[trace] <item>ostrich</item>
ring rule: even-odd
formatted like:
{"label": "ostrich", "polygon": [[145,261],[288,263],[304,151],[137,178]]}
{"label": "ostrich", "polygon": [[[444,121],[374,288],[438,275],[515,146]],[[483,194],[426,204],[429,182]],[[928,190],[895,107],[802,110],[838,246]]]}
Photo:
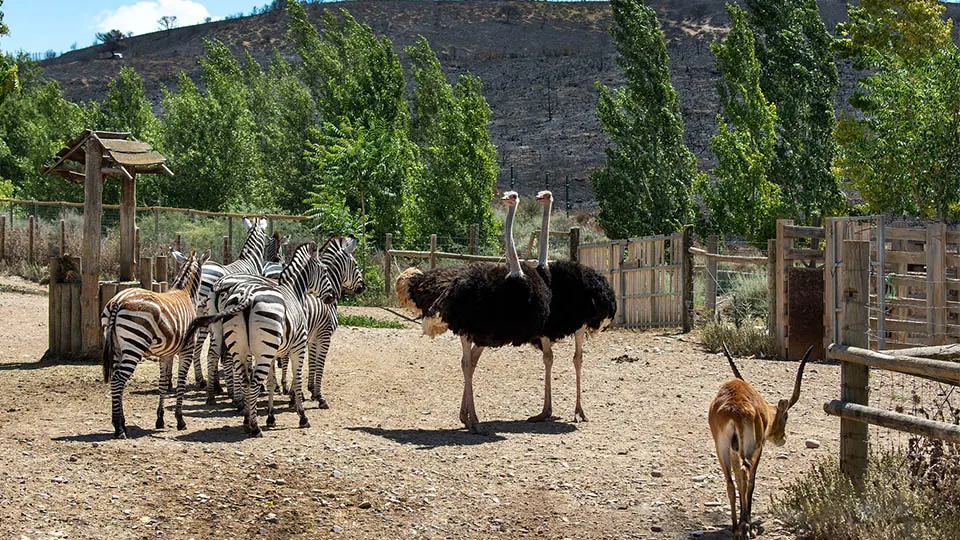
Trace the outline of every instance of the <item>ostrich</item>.
{"label": "ostrich", "polygon": [[509,345],[520,346],[541,336],[549,314],[550,302],[550,291],[540,274],[532,268],[521,266],[513,240],[512,227],[519,196],[516,192],[506,192],[502,199],[508,208],[506,220],[506,267],[498,264],[480,263],[431,271],[425,274],[416,269],[408,269],[397,278],[397,293],[403,305],[423,312],[425,319],[425,331],[431,328],[426,320],[435,319],[437,334],[447,328],[461,338],[462,353],[461,364],[464,377],[464,387],[459,419],[473,434],[478,432],[478,419],[475,407],[473,388],[473,375],[481,354],[485,348]]}
{"label": "ostrich", "polygon": [[576,402],[574,420],[587,421],[581,403],[581,382],[582,346],[586,332],[594,334],[604,329],[612,320],[616,313],[616,300],[614,291],[606,279],[591,268],[574,261],[562,260],[547,263],[550,219],[553,197],[551,191],[541,191],[537,196],[537,200],[543,207],[543,219],[540,236],[537,271],[551,290],[551,301],[549,315],[542,334],[531,343],[542,350],[545,371],[544,384],[544,402],[542,412],[528,419],[532,422],[544,421],[552,416],[551,375],[553,360],[552,344],[572,334],[574,338],[575,348],[573,360],[576,377]]}

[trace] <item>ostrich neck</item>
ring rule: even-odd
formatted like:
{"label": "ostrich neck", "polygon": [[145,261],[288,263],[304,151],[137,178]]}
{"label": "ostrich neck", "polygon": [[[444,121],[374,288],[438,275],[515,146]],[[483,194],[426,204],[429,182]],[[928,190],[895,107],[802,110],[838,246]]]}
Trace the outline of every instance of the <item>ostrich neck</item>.
{"label": "ostrich neck", "polygon": [[542,224],[539,241],[538,267],[547,267],[547,257],[549,245],[550,217],[551,217],[552,201],[548,201],[544,206]]}
{"label": "ostrich neck", "polygon": [[509,276],[515,276],[522,275],[519,260],[513,238],[513,221],[516,208],[515,205],[508,208],[505,224],[506,256],[509,270]]}

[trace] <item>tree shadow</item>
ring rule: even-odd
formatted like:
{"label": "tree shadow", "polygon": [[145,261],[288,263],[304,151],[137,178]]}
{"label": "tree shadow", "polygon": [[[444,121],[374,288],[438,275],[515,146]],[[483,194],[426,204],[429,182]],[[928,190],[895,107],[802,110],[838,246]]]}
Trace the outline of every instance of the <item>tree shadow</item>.
{"label": "tree shadow", "polygon": [[574,424],[563,422],[546,422],[532,423],[525,420],[514,421],[494,421],[481,423],[478,434],[471,433],[463,428],[430,430],[418,428],[392,429],[365,426],[345,427],[351,431],[358,431],[388,439],[398,443],[414,445],[421,451],[450,446],[473,446],[507,440],[501,433],[533,433],[549,435],[574,432],[577,428]]}

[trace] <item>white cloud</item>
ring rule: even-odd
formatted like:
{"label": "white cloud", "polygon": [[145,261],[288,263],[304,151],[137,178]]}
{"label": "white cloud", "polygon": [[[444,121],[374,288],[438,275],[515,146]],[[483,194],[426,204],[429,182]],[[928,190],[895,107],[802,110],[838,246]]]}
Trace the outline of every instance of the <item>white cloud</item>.
{"label": "white cloud", "polygon": [[97,15],[96,29],[100,31],[108,31],[112,29],[117,29],[125,33],[131,32],[136,35],[152,32],[159,30],[158,20],[164,16],[177,16],[176,22],[177,26],[185,26],[203,22],[210,14],[205,6],[197,2],[189,0],[159,0],[155,1],[140,1],[134,4],[121,6],[114,10],[106,10]]}

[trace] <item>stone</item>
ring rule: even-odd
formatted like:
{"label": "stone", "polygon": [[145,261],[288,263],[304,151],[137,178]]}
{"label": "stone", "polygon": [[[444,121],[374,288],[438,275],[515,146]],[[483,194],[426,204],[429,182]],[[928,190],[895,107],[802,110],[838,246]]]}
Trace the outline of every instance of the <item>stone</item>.
{"label": "stone", "polygon": [[650,474],[651,474],[651,476],[655,478],[659,478],[663,476],[663,474],[661,471],[657,470],[652,470]]}
{"label": "stone", "polygon": [[814,439],[807,439],[806,441],[805,439],[805,444],[806,448],[813,449],[819,448],[821,444],[818,440]]}
{"label": "stone", "polygon": [[335,478],[340,478],[344,475],[343,474],[342,472],[338,470],[334,470],[331,474],[332,477]]}

